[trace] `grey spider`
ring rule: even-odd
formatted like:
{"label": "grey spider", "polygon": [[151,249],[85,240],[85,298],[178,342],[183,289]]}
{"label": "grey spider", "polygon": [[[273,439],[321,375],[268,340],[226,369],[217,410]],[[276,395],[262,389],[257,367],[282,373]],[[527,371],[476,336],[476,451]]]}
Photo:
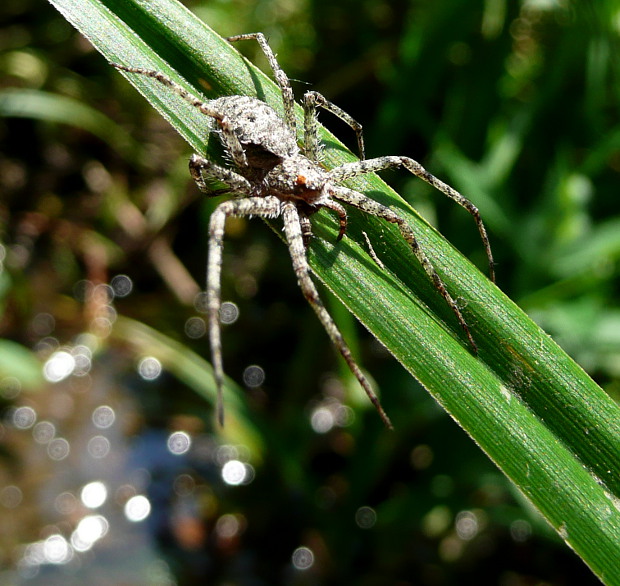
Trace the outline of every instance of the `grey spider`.
{"label": "grey spider", "polygon": [[[207,286],[208,327],[217,392],[217,412],[220,423],[224,421],[222,393],[224,375],[222,359],[220,319],[221,301],[221,271],[225,222],[228,217],[282,217],[285,235],[293,265],[301,290],[330,337],[389,429],[393,426],[371,386],[354,359],[341,333],[321,301],[311,276],[306,251],[312,233],[310,216],[323,207],[334,211],[339,219],[339,240],[344,236],[347,226],[346,204],[395,224],[438,291],[451,308],[475,353],[477,347],[462,313],[420,245],[410,226],[396,212],[361,193],[339,185],[343,181],[360,175],[402,166],[464,207],[475,219],[488,258],[491,279],[494,280],[494,265],[488,236],[477,208],[466,198],[428,172],[415,160],[402,156],[387,156],[365,160],[362,126],[344,111],[315,91],[306,92],[303,99],[304,115],[303,147],[299,147],[294,112],[294,95],[288,78],[279,65],[262,32],[229,37],[227,41],[254,40],[258,42],[269,63],[282,95],[284,118],[265,103],[253,97],[235,95],[222,97],[206,102],[194,96],[160,72],[111,63],[119,70],[151,77],[169,88],[201,112],[215,121],[216,129],[234,168],[224,167],[196,154],[192,155],[189,165],[191,175],[200,190],[209,195],[214,194],[207,186],[207,180],[216,180],[225,184],[230,192],[241,197],[220,203],[210,217]],[[327,170],[321,163],[317,127],[317,110],[320,106],[346,122],[355,131],[361,160]]]}

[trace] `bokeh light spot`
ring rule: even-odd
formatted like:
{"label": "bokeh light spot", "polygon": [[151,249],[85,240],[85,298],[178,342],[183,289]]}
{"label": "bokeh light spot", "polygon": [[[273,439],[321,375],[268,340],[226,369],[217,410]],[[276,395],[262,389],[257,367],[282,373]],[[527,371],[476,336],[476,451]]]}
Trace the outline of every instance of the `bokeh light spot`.
{"label": "bokeh light spot", "polygon": [[33,437],[35,441],[40,444],[48,444],[55,437],[56,431],[55,425],[48,421],[40,421],[34,425],[32,432]]}
{"label": "bokeh light spot", "polygon": [[49,457],[53,460],[59,461],[65,459],[69,455],[70,451],[70,444],[66,439],[62,438],[56,438],[51,441],[48,444],[47,452]]}
{"label": "bokeh light spot", "polygon": [[309,548],[305,547],[299,547],[293,552],[292,557],[292,563],[295,568],[299,570],[307,570],[313,566],[314,562],[314,554]]}
{"label": "bokeh light spot", "polygon": [[257,365],[251,365],[246,368],[243,373],[243,380],[245,385],[251,388],[255,388],[261,386],[265,379],[265,374],[264,369]]}
{"label": "bokeh light spot", "polygon": [[84,552],[88,550],[93,546],[95,542],[105,536],[109,528],[109,524],[106,518],[100,515],[90,515],[81,519],[71,536],[71,544],[76,551]]}
{"label": "bokeh light spot", "polygon": [[58,382],[66,378],[71,375],[76,365],[74,357],[69,353],[65,351],[58,351],[53,353],[43,366],[43,376],[50,382]]}
{"label": "bokeh light spot", "polygon": [[109,454],[111,446],[109,441],[106,437],[99,435],[93,437],[88,441],[87,448],[88,452],[92,457],[96,459],[100,459],[105,457]]}
{"label": "bokeh light spot", "polygon": [[221,473],[223,479],[225,483],[232,486],[236,486],[244,483],[247,473],[246,467],[244,463],[238,460],[230,460],[223,465]]}
{"label": "bokeh light spot", "polygon": [[80,496],[82,502],[87,508],[94,509],[100,507],[107,500],[108,492],[104,483],[100,481],[94,481],[85,485],[82,489]]}
{"label": "bokeh light spot", "polygon": [[0,396],[5,399],[9,401],[16,398],[21,391],[22,386],[20,380],[15,377],[10,376],[0,379]]}
{"label": "bokeh light spot", "polygon": [[196,311],[200,313],[208,313],[208,309],[207,296],[206,292],[199,292],[194,298],[193,304]]}
{"label": "bokeh light spot", "polygon": [[114,422],[116,417],[115,412],[112,408],[106,405],[103,405],[96,408],[93,412],[91,417],[94,425],[100,429],[106,429],[112,426]]}
{"label": "bokeh light spot", "polygon": [[229,302],[222,302],[220,310],[220,320],[222,324],[229,325],[237,321],[240,312],[238,307],[235,303]]}
{"label": "bokeh light spot", "polygon": [[97,284],[91,291],[90,295],[92,300],[99,304],[105,305],[113,301],[114,297],[114,292],[113,288],[109,285],[105,284]]}
{"label": "bokeh light spot", "polygon": [[54,502],[54,507],[57,512],[63,515],[69,515],[75,511],[78,506],[78,501],[76,497],[72,493],[68,492],[63,492],[57,496]]}
{"label": "bokeh light spot", "polygon": [[35,424],[37,417],[35,410],[31,407],[26,406],[22,406],[15,409],[12,414],[12,422],[15,427],[19,429],[29,429]]}
{"label": "bokeh light spot", "polygon": [[130,498],[126,503],[124,509],[124,514],[129,521],[138,522],[142,521],[148,517],[151,511],[151,505],[148,499],[142,495],[137,495]]}
{"label": "bokeh light spot", "polygon": [[22,492],[20,488],[14,485],[8,485],[3,488],[0,492],[0,504],[4,507],[8,509],[13,509],[19,506],[23,500],[23,496]]}
{"label": "bokeh light spot", "polygon": [[532,531],[531,525],[527,520],[518,519],[511,523],[510,528],[510,533],[513,540],[518,543],[524,543],[530,538]]}
{"label": "bokeh light spot", "polygon": [[114,293],[115,297],[122,298],[128,296],[132,291],[133,287],[133,283],[130,277],[123,274],[119,274],[112,278],[110,285]]}
{"label": "bokeh light spot", "polygon": [[49,335],[52,333],[55,327],[55,318],[51,314],[47,313],[39,313],[33,318],[31,326],[34,334],[41,337]]}
{"label": "bokeh light spot", "polygon": [[313,430],[317,433],[323,434],[328,432],[335,426],[335,418],[332,410],[325,406],[319,406],[311,412],[310,423]]}
{"label": "bokeh light spot", "polygon": [[46,561],[53,564],[65,564],[73,557],[73,551],[65,538],[59,534],[55,534],[48,537],[44,542],[43,549],[43,553]]}
{"label": "bokeh light spot", "polygon": [[475,514],[470,511],[462,511],[457,514],[455,522],[455,528],[458,536],[463,540],[470,540],[474,538],[478,532],[479,528],[478,520]]}
{"label": "bokeh light spot", "polygon": [[184,454],[188,452],[191,446],[191,438],[188,433],[181,431],[172,433],[168,438],[167,443],[168,450],[172,453],[176,455],[180,455]]}
{"label": "bokeh light spot", "polygon": [[231,539],[238,535],[242,526],[236,515],[230,514],[226,514],[217,519],[215,529],[218,537],[224,539]]}
{"label": "bokeh light spot", "polygon": [[146,380],[154,380],[160,376],[162,371],[162,366],[159,360],[153,357],[144,357],[140,362],[138,366],[138,372],[141,377]]}
{"label": "bokeh light spot", "polygon": [[376,523],[377,517],[376,511],[372,508],[367,506],[362,506],[356,511],[355,518],[356,523],[360,528],[365,529],[369,529],[373,527]]}
{"label": "bokeh light spot", "polygon": [[206,325],[205,320],[199,317],[194,316],[188,319],[185,323],[184,329],[185,333],[189,338],[194,339],[198,339],[204,336],[207,329]]}
{"label": "bokeh light spot", "polygon": [[181,474],[176,477],[173,484],[173,488],[175,492],[178,496],[187,496],[191,494],[195,491],[196,483],[194,479],[191,475],[187,474]]}

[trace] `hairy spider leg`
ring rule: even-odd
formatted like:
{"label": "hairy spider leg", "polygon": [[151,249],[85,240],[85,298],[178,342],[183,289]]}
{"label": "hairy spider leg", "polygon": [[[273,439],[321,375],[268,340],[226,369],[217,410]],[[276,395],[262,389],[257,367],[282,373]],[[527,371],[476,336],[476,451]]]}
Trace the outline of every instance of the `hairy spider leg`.
{"label": "hairy spider leg", "polygon": [[307,249],[313,235],[310,216],[323,207],[332,210],[337,214],[339,223],[339,233],[336,241],[340,241],[344,236],[347,230],[348,218],[346,209],[337,201],[327,200],[318,207],[314,206],[304,206],[302,201],[296,202],[300,221],[304,244]]}
{"label": "hairy spider leg", "polygon": [[294,112],[294,95],[290,83],[289,78],[281,68],[274,54],[265,37],[261,32],[256,33],[250,33],[232,36],[226,39],[230,42],[235,42],[241,40],[256,40],[267,59],[271,68],[276,82],[280,90],[282,95],[285,123],[295,136],[296,130],[296,124]]}
{"label": "hairy spider leg", "polygon": [[207,269],[207,302],[209,341],[211,346],[212,360],[217,393],[217,416],[220,426],[224,424],[223,392],[224,376],[222,353],[220,316],[221,304],[221,271],[223,254],[225,221],[229,217],[241,217],[258,216],[266,218],[275,218],[281,214],[281,201],[274,195],[264,197],[253,197],[229,200],[218,205],[211,215],[209,225],[209,247]]}
{"label": "hairy spider leg", "polygon": [[383,219],[391,223],[396,224],[402,236],[410,246],[414,254],[431,280],[435,287],[451,308],[461,327],[464,331],[473,350],[477,354],[477,347],[465,320],[457,304],[447,290],[442,280],[421,247],[413,231],[406,221],[397,214],[390,208],[356,191],[340,186],[333,186],[333,197],[366,213]]}
{"label": "hairy spider leg", "polygon": [[489,274],[491,281],[495,283],[495,273],[494,262],[488,235],[478,209],[473,203],[447,184],[443,182],[429,172],[418,162],[410,158],[402,156],[385,156],[351,163],[346,163],[327,172],[331,181],[338,182],[364,174],[380,171],[391,168],[403,167],[424,181],[444,194],[457,203],[472,215],[476,223],[487,256],[489,267]]}
{"label": "hairy spider leg", "polygon": [[[304,131],[305,155],[312,160],[318,161],[319,149],[317,134],[316,109],[321,107],[335,115],[349,125],[355,132],[361,160],[365,158],[365,151],[361,124],[354,119],[346,112],[317,92],[311,90],[304,95],[304,106],[305,116]],[[226,39],[230,42],[235,42],[241,40],[256,40],[267,59],[277,84],[282,94],[283,106],[286,124],[295,134],[296,130],[296,122],[294,112],[294,96],[288,76],[281,68],[274,53],[263,34],[259,32],[231,36]]]}
{"label": "hairy spider leg", "polygon": [[352,128],[355,133],[357,142],[360,159],[365,160],[365,150],[363,136],[363,126],[341,108],[329,101],[321,94],[315,91],[310,91],[305,93],[303,102],[304,112],[304,154],[313,161],[318,162],[320,154],[320,145],[318,138],[317,109],[320,107],[331,113],[340,119]]}
{"label": "hairy spider leg", "polygon": [[253,189],[252,185],[247,179],[230,169],[222,167],[199,155],[194,154],[190,157],[189,166],[190,174],[200,191],[210,196],[220,195],[220,190],[215,192],[210,189],[205,182],[205,178],[211,178],[216,179],[224,183],[228,186],[226,193],[234,192],[251,193]]}
{"label": "hairy spider leg", "polygon": [[377,396],[374,392],[369,382],[355,361],[348,346],[338,328],[323,304],[310,275],[310,268],[306,256],[300,217],[295,203],[289,200],[282,202],[281,212],[283,219],[284,230],[288,245],[294,270],[304,296],[317,315],[332,342],[338,350],[364,390],[385,424],[389,429],[393,429],[392,423],[383,409]]}
{"label": "hairy spider leg", "polygon": [[170,89],[188,103],[198,109],[201,113],[214,119],[220,128],[222,139],[227,148],[230,155],[237,167],[242,168],[248,168],[248,163],[245,152],[234,130],[229,121],[222,112],[211,107],[209,103],[201,100],[186,90],[167,76],[157,71],[136,67],[129,67],[114,63],[110,64],[121,71],[143,75],[154,79]]}

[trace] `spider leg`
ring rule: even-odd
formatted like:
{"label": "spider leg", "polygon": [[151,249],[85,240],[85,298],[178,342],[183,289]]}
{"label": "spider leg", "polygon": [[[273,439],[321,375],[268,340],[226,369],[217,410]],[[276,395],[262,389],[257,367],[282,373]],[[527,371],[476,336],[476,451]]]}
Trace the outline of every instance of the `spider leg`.
{"label": "spider leg", "polygon": [[241,40],[256,40],[267,59],[271,68],[277,84],[280,89],[282,96],[285,119],[286,124],[294,134],[296,131],[296,123],[294,113],[294,95],[287,76],[280,66],[274,54],[265,37],[261,32],[256,33],[251,33],[232,36],[226,39],[230,42],[235,42]]}
{"label": "spider leg", "polygon": [[246,155],[236,134],[228,119],[217,108],[213,108],[209,103],[202,100],[193,95],[168,77],[160,72],[136,67],[129,67],[113,63],[110,64],[121,71],[143,75],[154,79],[170,89],[188,103],[198,109],[201,113],[214,119],[220,128],[222,135],[222,139],[229,151],[232,158],[237,166],[242,168],[248,166]]}
{"label": "spider leg", "polygon": [[489,274],[491,281],[495,283],[495,275],[494,262],[488,235],[477,207],[470,201],[454,189],[431,174],[416,161],[410,158],[401,156],[386,156],[378,158],[344,164],[328,172],[329,178],[336,183],[360,175],[392,168],[403,167],[456,202],[472,215],[476,223],[487,256],[489,267]]}
{"label": "spider leg", "polygon": [[329,200],[321,204],[322,206],[335,211],[338,216],[339,220],[339,233],[337,238],[337,242],[341,240],[346,232],[348,220],[347,215],[346,209],[342,205],[337,202],[332,200]]}
{"label": "spider leg", "polygon": [[434,285],[451,308],[464,332],[473,350],[477,354],[477,346],[472,336],[468,326],[457,304],[447,290],[444,283],[421,247],[411,227],[397,214],[393,210],[366,196],[361,193],[339,186],[335,186],[333,196],[339,200],[363,211],[368,214],[384,219],[389,222],[396,224],[402,236],[409,244],[413,252]]}
{"label": "spider leg", "polygon": [[229,191],[245,193],[252,193],[253,190],[252,185],[249,181],[237,173],[230,169],[222,167],[199,155],[195,154],[191,156],[189,163],[189,170],[193,179],[200,190],[210,196],[219,194],[209,188],[206,183],[206,179],[212,178],[224,183],[229,187]]}
{"label": "spider leg", "polygon": [[272,218],[279,216],[281,204],[280,200],[274,196],[268,196],[228,200],[220,204],[211,215],[209,226],[209,248],[207,270],[207,305],[209,338],[211,347],[213,368],[217,392],[217,418],[222,426],[224,419],[223,400],[222,395],[224,376],[222,356],[220,316],[221,302],[221,273],[224,231],[226,219],[232,216],[238,217],[257,216]]}
{"label": "spider leg", "polygon": [[310,215],[300,207],[298,209],[299,220],[301,229],[302,237],[305,249],[307,249],[310,243],[313,236],[312,229],[312,225],[310,219]]}
{"label": "spider leg", "polygon": [[338,215],[339,223],[339,233],[336,241],[341,240],[346,232],[348,220],[346,209],[339,203],[331,199],[327,199],[318,206],[304,205],[303,200],[297,202],[297,211],[299,218],[304,243],[306,250],[312,238],[312,225],[310,220],[310,216],[317,211],[321,206],[332,210]]}
{"label": "spider leg", "polygon": [[311,278],[303,240],[302,227],[299,214],[295,203],[291,201],[284,201],[281,208],[285,233],[292,261],[293,267],[304,296],[314,310],[330,338],[345,360],[350,369],[355,376],[375,407],[386,426],[392,430],[393,427],[389,418],[383,409],[379,400],[368,381],[355,361],[341,333],[320,299],[318,292]]}
{"label": "spider leg", "polygon": [[360,157],[363,161],[365,157],[365,152],[362,125],[353,118],[346,112],[336,105],[329,101],[320,93],[314,91],[310,91],[305,94],[303,103],[305,116],[304,117],[304,154],[310,159],[318,162],[319,158],[320,148],[318,140],[317,115],[317,108],[321,107],[339,118],[352,128],[355,131]]}
{"label": "spider leg", "polygon": [[367,248],[368,246],[368,251],[371,257],[379,267],[383,270],[385,270],[385,266],[376,254],[369,238],[366,232],[362,230],[362,234],[366,242]]}

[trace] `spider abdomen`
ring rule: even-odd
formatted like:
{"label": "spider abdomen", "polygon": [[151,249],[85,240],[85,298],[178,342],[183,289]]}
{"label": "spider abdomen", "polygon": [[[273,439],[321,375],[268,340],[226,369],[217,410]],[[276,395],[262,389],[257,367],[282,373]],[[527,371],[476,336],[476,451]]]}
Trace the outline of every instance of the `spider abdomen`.
{"label": "spider abdomen", "polygon": [[283,159],[296,155],[299,151],[295,134],[283,123],[281,118],[274,109],[265,103],[255,98],[247,96],[225,96],[211,101],[208,106],[217,111],[232,125],[232,130],[244,149],[248,162],[248,166],[254,169],[271,169]]}

